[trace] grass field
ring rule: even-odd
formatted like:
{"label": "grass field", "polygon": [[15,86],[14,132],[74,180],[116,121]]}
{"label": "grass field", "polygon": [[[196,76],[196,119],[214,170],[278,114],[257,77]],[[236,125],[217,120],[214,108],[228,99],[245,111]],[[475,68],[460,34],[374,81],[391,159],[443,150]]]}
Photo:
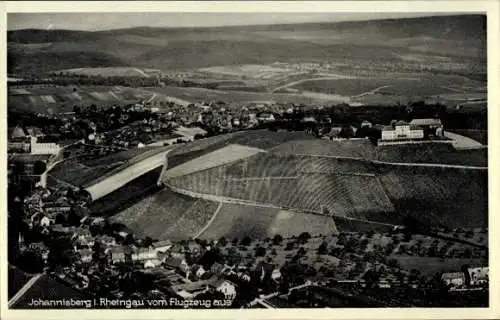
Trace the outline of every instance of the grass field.
{"label": "grass field", "polygon": [[437,272],[460,272],[460,268],[465,264],[472,266],[482,266],[487,265],[487,261],[484,259],[468,259],[448,258],[444,259],[431,257],[425,257],[403,256],[395,255],[390,257],[397,260],[404,269],[409,270],[416,269],[420,271],[423,275],[430,276],[434,275]]}
{"label": "grass field", "polygon": [[488,145],[488,132],[485,130],[465,130],[453,129],[452,132],[468,137],[484,145]]}
{"label": "grass field", "polygon": [[225,203],[219,211],[216,218],[210,225],[206,231],[200,235],[200,238],[207,239],[218,239],[223,236],[228,239],[241,238],[248,236],[253,239],[261,239],[279,234],[284,237],[290,237],[304,232],[308,232],[312,235],[333,233],[337,230],[332,218],[310,214],[286,211],[270,208]]}
{"label": "grass field", "polygon": [[296,94],[270,93],[239,91],[230,90],[232,91],[213,90],[190,87],[177,87],[167,86],[163,88],[147,88],[148,91],[158,93],[194,103],[202,101],[215,101],[219,100],[226,101],[231,101],[233,104],[238,105],[258,101],[272,101],[278,103],[300,103],[312,105],[315,104],[321,104],[329,102],[337,102],[335,99],[318,97],[313,97]]}
{"label": "grass field", "polygon": [[464,95],[478,93],[485,85],[484,83],[457,76],[421,74],[411,74],[405,75],[403,74],[395,77],[380,77],[349,79],[312,80],[303,82],[293,86],[291,88],[301,91],[309,91],[330,94],[335,94],[357,98],[356,96],[364,94],[369,94],[375,91],[386,96],[401,96],[409,98],[414,98],[418,97],[423,98],[431,96],[447,94],[460,94]]}
{"label": "grass field", "polygon": [[128,76],[141,77],[148,78],[150,75],[143,70],[137,68],[129,67],[101,67],[99,68],[86,68],[68,69],[55,71],[55,73],[72,74],[78,75],[95,76],[109,77],[116,76],[123,76],[127,77]]}

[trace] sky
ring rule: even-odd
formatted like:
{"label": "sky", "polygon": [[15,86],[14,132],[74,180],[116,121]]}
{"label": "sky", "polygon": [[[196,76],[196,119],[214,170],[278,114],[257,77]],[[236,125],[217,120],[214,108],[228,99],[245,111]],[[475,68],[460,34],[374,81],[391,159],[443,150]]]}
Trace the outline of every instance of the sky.
{"label": "sky", "polygon": [[249,25],[277,24],[321,22],[333,22],[351,20],[361,20],[408,17],[429,16],[434,14],[426,13],[407,12],[401,13],[394,12],[388,13],[341,13],[337,12],[321,13],[208,13],[181,12],[129,13],[124,12],[118,13],[88,13],[80,12],[78,13],[9,13],[7,17],[7,24],[8,30],[12,30],[32,28],[41,29],[61,29],[93,31],[137,27],[141,26],[152,27],[203,27]]}

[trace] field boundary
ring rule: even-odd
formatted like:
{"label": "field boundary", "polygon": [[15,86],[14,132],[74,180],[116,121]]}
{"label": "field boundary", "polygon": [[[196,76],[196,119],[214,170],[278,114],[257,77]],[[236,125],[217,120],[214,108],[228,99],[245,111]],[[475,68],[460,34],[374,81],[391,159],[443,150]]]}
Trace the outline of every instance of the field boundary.
{"label": "field boundary", "polygon": [[331,215],[326,215],[322,213],[310,210],[298,210],[291,208],[287,208],[270,204],[265,203],[261,203],[243,199],[232,198],[223,196],[218,196],[214,195],[195,192],[173,186],[167,183],[166,187],[170,189],[171,191],[194,198],[200,198],[206,200],[218,202],[222,205],[223,203],[242,205],[258,207],[270,208],[280,210],[293,212],[298,213],[302,213],[311,214],[328,217],[332,218],[335,222],[335,218],[340,218],[348,220],[356,221],[387,226],[393,227],[400,226],[397,224],[393,224],[369,220],[360,219],[351,217],[343,216]]}
{"label": "field boundary", "polygon": [[223,201],[219,202],[217,209],[214,212],[211,218],[207,223],[193,238],[193,239],[197,239],[199,237],[209,228],[212,223],[216,218],[223,205]]}

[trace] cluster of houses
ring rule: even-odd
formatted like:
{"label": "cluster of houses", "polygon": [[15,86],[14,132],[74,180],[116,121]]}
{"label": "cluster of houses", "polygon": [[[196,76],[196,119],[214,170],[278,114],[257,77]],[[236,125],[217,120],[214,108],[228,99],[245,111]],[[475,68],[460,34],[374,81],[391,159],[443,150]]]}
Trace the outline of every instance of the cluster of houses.
{"label": "cluster of houses", "polygon": [[478,288],[487,288],[489,283],[489,267],[470,267],[465,270],[460,272],[447,272],[442,274],[441,279],[445,285],[446,285],[452,290],[464,290]]}

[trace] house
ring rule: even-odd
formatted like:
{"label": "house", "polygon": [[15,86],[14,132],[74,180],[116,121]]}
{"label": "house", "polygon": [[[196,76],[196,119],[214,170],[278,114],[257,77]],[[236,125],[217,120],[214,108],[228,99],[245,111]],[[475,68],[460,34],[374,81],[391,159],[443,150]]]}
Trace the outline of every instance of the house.
{"label": "house", "polygon": [[78,256],[80,260],[80,262],[84,263],[88,263],[92,261],[92,250],[88,249],[82,249],[77,251]]}
{"label": "house", "polygon": [[124,246],[117,246],[119,247],[114,247],[109,250],[110,257],[112,264],[124,262],[127,260],[126,255],[126,251]]}
{"label": "house", "polygon": [[30,245],[27,247],[36,254],[41,257],[44,261],[48,260],[48,256],[50,252],[50,249],[42,242],[36,242],[28,244]]}
{"label": "house", "polygon": [[274,281],[278,281],[281,277],[282,276],[280,270],[277,268],[276,268],[272,271],[271,276],[271,277]]}
{"label": "house", "polygon": [[469,275],[470,279],[470,285],[478,285],[487,284],[489,281],[489,268],[487,267],[475,267],[473,268],[468,268],[467,271]]}
{"label": "house", "polygon": [[225,267],[224,265],[217,262],[216,262],[211,266],[210,271],[214,274],[220,275],[224,269]]}
{"label": "house", "polygon": [[364,120],[363,120],[360,126],[362,128],[372,128],[372,123],[368,122],[370,121]]}
{"label": "house", "polygon": [[273,114],[268,112],[265,112],[260,114],[259,115],[257,119],[258,119],[258,121],[263,123],[275,121],[275,118]]}
{"label": "house", "polygon": [[76,230],[74,234],[72,235],[71,240],[76,244],[82,246],[86,246],[90,247],[94,245],[94,239],[89,229],[85,229],[81,228]]}
{"label": "house", "polygon": [[103,235],[97,238],[97,240],[106,248],[108,248],[116,246],[116,242],[115,238],[107,235]]}
{"label": "house", "polygon": [[442,136],[444,133],[444,128],[442,123],[440,119],[429,118],[425,118],[423,119],[413,119],[410,123],[410,125],[417,126],[423,129],[425,137],[432,136]]}
{"label": "house", "polygon": [[156,242],[152,244],[152,247],[155,251],[160,252],[165,252],[174,246],[170,240],[164,240],[162,241]]}
{"label": "house", "polygon": [[389,126],[375,126],[375,128],[381,132],[381,140],[384,141],[405,140],[418,139],[424,139],[424,134],[423,129],[419,127],[414,125],[410,125],[410,124],[404,121],[395,121],[393,120]]}
{"label": "house", "polygon": [[154,250],[150,248],[140,248],[131,254],[132,261],[142,261],[146,260],[157,259],[157,251]]}
{"label": "house", "polygon": [[447,286],[457,287],[462,286],[465,284],[465,277],[464,273],[460,272],[452,272],[448,273],[443,273],[441,279]]}
{"label": "house", "polygon": [[192,299],[198,295],[202,293],[207,292],[209,289],[209,282],[208,282],[204,280],[203,281],[199,281],[175,285],[171,287],[174,292],[183,299],[188,300]]}
{"label": "house", "polygon": [[165,264],[167,268],[173,269],[185,275],[186,277],[189,276],[190,269],[188,264],[184,258],[177,258],[171,257],[167,259],[166,258]]}
{"label": "house", "polygon": [[199,279],[207,272],[203,267],[204,266],[198,265],[193,265],[190,271],[191,271],[191,274],[195,276],[198,280]]}
{"label": "house", "polygon": [[144,262],[144,268],[154,268],[159,267],[162,263],[163,262],[159,259],[149,259]]}
{"label": "house", "polygon": [[220,279],[209,285],[209,288],[218,292],[222,293],[226,299],[231,300],[233,300],[236,296],[236,285],[230,281],[224,279]]}
{"label": "house", "polygon": [[250,282],[251,278],[249,274],[246,272],[238,272],[237,274],[238,278],[242,280],[243,281]]}

